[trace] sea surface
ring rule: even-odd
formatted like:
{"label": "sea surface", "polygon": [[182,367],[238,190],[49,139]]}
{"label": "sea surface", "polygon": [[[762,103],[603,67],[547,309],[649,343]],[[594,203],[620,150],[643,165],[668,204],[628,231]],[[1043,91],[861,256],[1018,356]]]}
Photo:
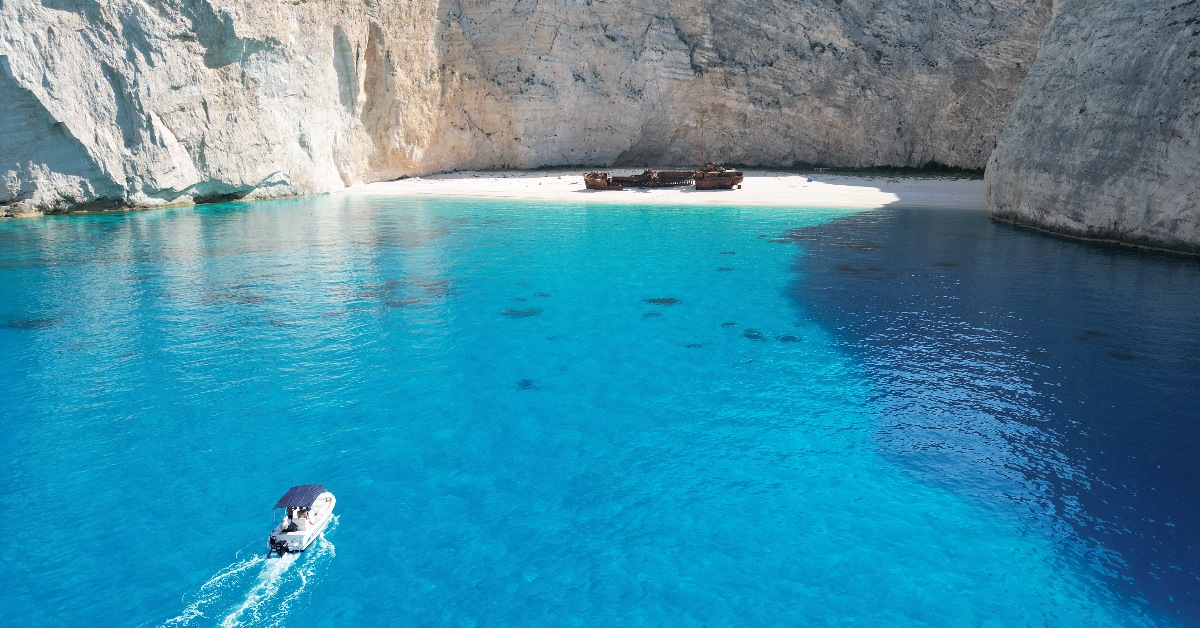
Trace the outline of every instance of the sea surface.
{"label": "sea surface", "polygon": [[[659,207],[337,196],[0,222],[0,604],[5,625],[335,626],[894,625],[1200,625],[1200,261],[1053,239],[991,222],[979,211]],[[273,503],[290,485],[323,482],[338,498],[337,519],[305,554],[266,558]]]}

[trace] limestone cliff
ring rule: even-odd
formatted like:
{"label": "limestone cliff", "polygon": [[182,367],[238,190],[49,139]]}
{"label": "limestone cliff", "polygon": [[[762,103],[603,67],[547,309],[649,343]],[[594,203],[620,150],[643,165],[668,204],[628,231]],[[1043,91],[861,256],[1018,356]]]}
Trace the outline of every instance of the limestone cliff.
{"label": "limestone cliff", "polygon": [[[386,5],[325,0],[206,1],[202,0],[15,0],[0,3],[0,89],[0,205],[11,213],[93,206],[143,206],[235,197],[322,193],[374,177],[371,160],[377,142],[387,143],[391,161],[415,168],[419,158],[396,147],[427,143],[438,84],[428,73],[436,64],[435,37],[436,7],[428,3],[394,2]],[[378,117],[387,116],[386,134],[380,133]]]}
{"label": "limestone cliff", "polygon": [[442,55],[443,114],[427,164],[435,170],[502,165],[695,163],[700,160],[702,139],[709,159],[751,165],[789,165],[799,162],[852,166],[919,166],[931,161],[962,167],[983,167],[1015,97],[1015,89],[1035,58],[1037,38],[1049,16],[1049,1],[975,0],[829,0],[810,2],[771,0],[643,0],[636,2],[545,0],[540,2],[443,0],[438,44]]}
{"label": "limestone cliff", "polygon": [[82,206],[140,206],[235,197],[329,192],[351,183],[472,167],[526,167],[561,164],[696,163],[704,146],[711,159],[747,164],[918,165],[928,162],[982,168],[1036,52],[1038,35],[1050,14],[1049,0],[820,0],[816,2],[731,0],[262,0],[4,0],[0,13],[0,213],[64,210]]}
{"label": "limestone cliff", "polygon": [[1200,3],[1195,0],[1060,0],[1042,41],[1041,53],[1022,87],[1004,137],[990,159],[985,175],[987,203],[996,218],[1063,234],[1200,253],[1200,62]]}

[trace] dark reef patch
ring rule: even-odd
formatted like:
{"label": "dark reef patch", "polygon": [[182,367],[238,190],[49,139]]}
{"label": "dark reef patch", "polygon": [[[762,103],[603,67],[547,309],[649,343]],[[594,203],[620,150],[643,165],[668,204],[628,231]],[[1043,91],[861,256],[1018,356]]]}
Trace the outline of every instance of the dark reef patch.
{"label": "dark reef patch", "polygon": [[849,275],[857,275],[861,272],[859,268],[855,266],[847,264],[836,265],[835,269],[838,273]]}
{"label": "dark reef patch", "polygon": [[1077,340],[1086,341],[1101,338],[1106,338],[1109,334],[1104,331],[1096,329],[1086,329],[1076,337]]}
{"label": "dark reef patch", "polygon": [[0,328],[19,330],[34,330],[45,329],[62,323],[61,319],[51,318],[26,318],[22,319],[11,319],[0,324]]}
{"label": "dark reef patch", "polygon": [[516,388],[519,390],[531,390],[536,387],[534,381],[531,379],[526,378],[519,380],[516,384]]}
{"label": "dark reef patch", "polygon": [[[424,289],[429,296],[434,297],[444,297],[456,293],[450,281],[443,278],[443,280],[425,281],[417,281],[415,284]],[[390,285],[392,280],[388,281]]]}
{"label": "dark reef patch", "polygon": [[389,295],[401,286],[404,283],[398,279],[390,279],[383,282],[365,285],[361,289],[351,293],[351,297],[359,299],[376,299],[385,297]]}
{"label": "dark reef patch", "polygon": [[931,264],[935,267],[948,268],[956,268],[960,266],[959,262],[945,261],[938,261]]}
{"label": "dark reef patch", "polygon": [[1126,347],[1115,347],[1110,350],[1109,355],[1117,360],[1128,361],[1136,360],[1136,357],[1132,350]]}
{"label": "dark reef patch", "polygon": [[733,255],[737,253],[733,251],[723,251],[719,253],[721,254],[719,255]]}
{"label": "dark reef patch", "polygon": [[388,300],[384,302],[384,306],[391,308],[396,308],[407,307],[420,304],[420,300],[413,298],[408,298],[406,299],[402,299]]}
{"label": "dark reef patch", "polygon": [[688,343],[683,345],[685,348],[694,349],[698,348],[702,348],[706,345],[702,343]]}
{"label": "dark reef patch", "polygon": [[747,329],[743,331],[742,336],[750,340],[756,341],[760,341],[764,340],[764,336],[760,331],[753,329]]}
{"label": "dark reef patch", "polygon": [[726,272],[735,270],[735,268],[733,267],[718,267],[717,270],[721,272]]}
{"label": "dark reef patch", "polygon": [[663,315],[659,312],[647,312],[642,315],[643,318],[658,318]]}
{"label": "dark reef patch", "polygon": [[643,299],[643,302],[655,305],[666,306],[673,306],[679,304],[681,301],[677,299],[668,297],[662,297],[660,298],[651,298]]}
{"label": "dark reef patch", "polygon": [[802,341],[802,339],[796,336],[792,335],[782,335],[777,337],[777,340],[781,342],[788,342],[793,343]]}
{"label": "dark reef patch", "polygon": [[722,328],[727,328],[734,327],[738,326],[738,323],[731,321],[726,321],[720,324],[721,329]]}
{"label": "dark reef patch", "polygon": [[524,318],[538,315],[543,312],[541,308],[529,308],[525,309],[515,308],[508,308],[501,312],[502,315],[509,318]]}
{"label": "dark reef patch", "polygon": [[543,298],[547,298],[551,296],[551,293],[547,292],[538,292],[533,295],[535,297]]}

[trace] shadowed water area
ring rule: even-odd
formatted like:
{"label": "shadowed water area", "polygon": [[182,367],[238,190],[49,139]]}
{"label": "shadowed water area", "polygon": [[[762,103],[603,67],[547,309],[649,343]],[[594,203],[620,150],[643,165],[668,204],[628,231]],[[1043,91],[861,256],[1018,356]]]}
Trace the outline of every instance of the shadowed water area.
{"label": "shadowed water area", "polygon": [[[982,624],[1195,624],[1197,607],[1195,408],[1200,374],[1200,324],[1186,296],[1200,293],[1200,269],[1195,262],[1081,246],[997,226],[976,213],[650,207],[333,197],[0,223],[0,362],[7,388],[0,400],[2,507],[9,514],[0,540],[1,602],[11,622],[202,625],[513,625]],[[281,560],[264,558],[271,506],[287,486],[323,482],[338,495],[338,520],[313,549]]]}
{"label": "shadowed water area", "polygon": [[819,228],[795,230],[793,237],[803,249],[791,295],[837,335],[870,375],[882,413],[876,441],[888,457],[919,472],[922,478],[996,507],[1035,513],[1064,537],[1078,537],[1069,547],[1087,560],[1096,577],[1131,599],[1145,600],[1189,625],[1200,624],[1200,373],[1200,313],[1194,303],[1200,292],[1200,264],[1197,259],[1116,249],[1039,236],[994,223],[975,213],[898,210],[859,214]]}

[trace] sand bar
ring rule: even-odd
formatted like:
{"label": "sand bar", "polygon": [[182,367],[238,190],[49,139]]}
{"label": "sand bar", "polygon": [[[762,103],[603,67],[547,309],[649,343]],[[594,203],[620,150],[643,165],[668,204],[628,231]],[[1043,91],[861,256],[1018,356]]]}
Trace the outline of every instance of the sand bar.
{"label": "sand bar", "polygon": [[[455,197],[560,201],[580,203],[814,207],[863,209],[887,207],[905,207],[985,209],[982,180],[970,179],[873,176],[813,175],[767,171],[747,171],[742,189],[698,191],[691,187],[602,191],[586,190],[580,171],[540,171],[481,172],[465,171],[353,186],[342,193],[356,195]],[[611,169],[612,174],[634,174],[641,169]]]}

